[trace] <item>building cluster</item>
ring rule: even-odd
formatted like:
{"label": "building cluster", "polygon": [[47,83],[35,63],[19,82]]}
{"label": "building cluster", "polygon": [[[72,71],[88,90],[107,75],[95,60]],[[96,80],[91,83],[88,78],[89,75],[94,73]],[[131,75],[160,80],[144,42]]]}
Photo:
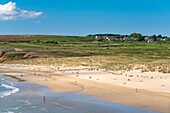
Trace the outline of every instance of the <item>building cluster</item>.
{"label": "building cluster", "polygon": [[[94,39],[99,40],[106,40],[110,42],[115,41],[140,41],[140,39],[138,38],[136,38],[128,36],[116,36],[118,37],[114,36],[104,36],[100,35],[102,36],[98,35],[94,37],[96,38]],[[144,36],[142,41],[150,42],[159,41],[165,41],[169,39],[165,38],[158,38],[154,39],[150,37],[146,36],[145,38]]]}

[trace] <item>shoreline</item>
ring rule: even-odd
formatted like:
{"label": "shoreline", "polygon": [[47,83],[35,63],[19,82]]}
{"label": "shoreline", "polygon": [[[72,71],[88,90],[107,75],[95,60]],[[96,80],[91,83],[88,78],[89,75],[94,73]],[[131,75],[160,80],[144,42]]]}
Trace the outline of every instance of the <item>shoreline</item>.
{"label": "shoreline", "polygon": [[[100,82],[102,81],[96,79],[94,80],[89,80],[84,72],[86,70],[90,69],[89,67],[84,70],[81,70],[82,67],[77,67],[77,69],[76,70],[73,66],[72,71],[66,72],[68,71],[66,67],[60,67],[60,69],[56,69],[56,70],[50,66],[36,66],[14,65],[3,65],[4,66],[3,68],[1,64],[1,70],[3,70],[4,71],[0,74],[6,75],[10,75],[19,79],[25,80],[29,82],[32,82],[37,83],[41,85],[48,86],[52,91],[56,93],[73,92],[78,92],[78,93],[96,97],[105,100],[112,102],[123,103],[129,105],[137,106],[142,107],[144,108],[158,111],[162,113],[168,113],[170,110],[170,93],[156,92],[143,89],[138,89],[137,93],[135,88],[124,87],[108,83]],[[97,74],[94,74],[91,79],[93,79],[93,77]],[[70,66],[69,69],[71,69]],[[107,75],[106,78],[108,78]]]}
{"label": "shoreline", "polygon": [[[140,113],[157,113],[156,111],[144,109],[144,108],[134,106],[130,106],[125,104],[115,103],[107,101],[101,99],[86,95],[77,93],[52,93],[50,89],[48,87],[29,82],[19,82],[15,79],[8,76],[3,76],[2,74],[2,78],[7,82],[5,84],[11,83],[21,90],[20,91],[16,93],[1,99],[0,104],[0,112],[4,113],[8,112],[12,113],[17,112],[30,112],[30,111],[36,113],[46,113],[50,112],[51,113],[55,111],[67,113],[100,113],[109,113],[118,111],[120,113],[133,113],[137,111]],[[42,101],[42,97],[45,97],[45,101]],[[8,104],[6,104],[2,106],[2,103],[7,103],[8,100]],[[10,108],[7,107],[10,106]],[[1,79],[1,74],[0,77]],[[29,107],[29,111],[28,110]]]}

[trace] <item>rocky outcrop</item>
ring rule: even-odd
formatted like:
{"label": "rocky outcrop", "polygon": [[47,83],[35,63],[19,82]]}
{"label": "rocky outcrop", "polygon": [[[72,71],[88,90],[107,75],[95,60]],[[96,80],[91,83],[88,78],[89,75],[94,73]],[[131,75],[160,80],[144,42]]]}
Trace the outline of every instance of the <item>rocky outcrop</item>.
{"label": "rocky outcrop", "polygon": [[36,53],[32,52],[20,52],[12,51],[14,52],[9,51],[11,52],[6,52],[0,51],[0,62],[8,61],[13,60],[20,60],[24,59],[37,58],[39,57]]}
{"label": "rocky outcrop", "polygon": [[6,53],[4,51],[0,51],[0,57],[1,57]]}

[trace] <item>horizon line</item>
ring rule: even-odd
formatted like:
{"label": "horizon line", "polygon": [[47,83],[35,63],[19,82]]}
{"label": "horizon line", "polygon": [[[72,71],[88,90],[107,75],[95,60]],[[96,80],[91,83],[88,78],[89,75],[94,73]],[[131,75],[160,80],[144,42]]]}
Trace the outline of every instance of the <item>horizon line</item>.
{"label": "horizon line", "polygon": [[[11,34],[13,33],[9,34],[11,33],[7,33],[5,34],[0,34],[0,36],[7,35],[7,36],[11,35],[15,36],[14,35],[22,36],[23,35],[38,35],[51,36],[82,36],[95,35],[102,34],[100,35],[104,34],[108,34],[119,35],[130,35],[133,33],[128,34],[114,33],[91,33],[84,35],[80,35],[76,34],[72,35],[74,34],[50,34],[36,33],[31,33],[33,34],[29,33],[17,33]],[[168,37],[170,37],[169,35],[156,34],[148,35],[149,34],[144,34],[140,33],[143,37],[144,36],[151,36],[156,35],[156,36],[160,35]],[[132,32],[134,33],[138,33],[140,32]]]}

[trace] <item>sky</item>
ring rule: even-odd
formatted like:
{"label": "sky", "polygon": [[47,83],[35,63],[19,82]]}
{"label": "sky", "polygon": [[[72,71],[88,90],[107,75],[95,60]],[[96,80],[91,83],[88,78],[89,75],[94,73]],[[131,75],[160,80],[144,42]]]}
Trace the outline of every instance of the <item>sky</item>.
{"label": "sky", "polygon": [[144,35],[152,35],[156,34],[157,35],[161,34],[164,36],[170,36],[170,0],[0,0],[0,34],[38,34],[61,35],[78,35],[82,36],[92,34],[104,33],[121,34],[130,34],[134,32],[140,33]]}

